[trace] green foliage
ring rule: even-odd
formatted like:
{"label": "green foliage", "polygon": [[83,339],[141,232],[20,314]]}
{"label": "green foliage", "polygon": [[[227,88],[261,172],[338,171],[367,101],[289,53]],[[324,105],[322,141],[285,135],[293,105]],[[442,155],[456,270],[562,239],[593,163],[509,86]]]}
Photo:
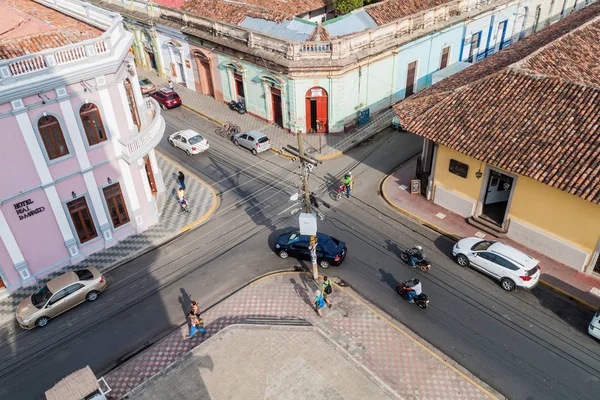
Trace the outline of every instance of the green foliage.
{"label": "green foliage", "polygon": [[363,0],[337,0],[336,3],[336,11],[340,14],[346,14],[350,12],[363,6],[365,1]]}

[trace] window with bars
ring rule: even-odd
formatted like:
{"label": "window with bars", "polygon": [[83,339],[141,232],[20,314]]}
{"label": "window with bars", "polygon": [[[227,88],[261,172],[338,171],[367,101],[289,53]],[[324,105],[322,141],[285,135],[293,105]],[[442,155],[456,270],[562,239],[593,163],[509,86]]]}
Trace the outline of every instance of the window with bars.
{"label": "window with bars", "polygon": [[42,117],[38,121],[38,128],[41,138],[49,158],[51,160],[67,155],[69,153],[65,138],[59,123],[57,119],[53,116],[47,116]]}
{"label": "window with bars", "polygon": [[85,197],[81,197],[67,203],[68,210],[79,239],[82,244],[98,236],[93,220],[88,207],[87,202]]}
{"label": "window with bars", "polygon": [[108,209],[114,228],[119,227],[129,222],[130,220],[119,183],[115,183],[102,189]]}
{"label": "window with bars", "polygon": [[107,140],[106,134],[100,114],[99,110],[95,104],[91,103],[86,103],[80,109],[80,116],[87,138],[89,145],[92,146]]}
{"label": "window with bars", "polygon": [[235,72],[234,75],[234,79],[235,83],[236,93],[238,97],[245,98],[244,88],[243,83],[243,76],[239,73]]}

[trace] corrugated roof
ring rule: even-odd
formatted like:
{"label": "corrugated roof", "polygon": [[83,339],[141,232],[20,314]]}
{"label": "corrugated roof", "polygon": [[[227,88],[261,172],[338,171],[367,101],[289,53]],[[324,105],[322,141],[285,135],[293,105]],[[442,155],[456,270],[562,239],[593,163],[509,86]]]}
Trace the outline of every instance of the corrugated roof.
{"label": "corrugated roof", "polygon": [[302,42],[307,40],[315,29],[316,25],[315,23],[298,19],[290,20],[286,20],[280,23],[266,20],[249,17],[246,17],[240,24],[240,26],[284,39]]}
{"label": "corrugated roof", "polygon": [[351,13],[323,23],[324,26],[332,37],[336,37],[363,31],[378,26],[374,19],[363,9],[356,10]]}

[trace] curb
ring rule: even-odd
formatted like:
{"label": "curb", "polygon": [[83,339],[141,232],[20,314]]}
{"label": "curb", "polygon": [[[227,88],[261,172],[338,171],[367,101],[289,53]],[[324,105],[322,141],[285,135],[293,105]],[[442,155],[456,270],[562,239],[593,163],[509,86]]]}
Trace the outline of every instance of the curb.
{"label": "curb", "polygon": [[205,181],[199,177],[194,173],[190,171],[177,162],[173,160],[167,155],[163,153],[156,149],[155,152],[172,164],[187,174],[192,176],[210,190],[213,196],[213,203],[207,212],[198,219],[187,225],[179,229],[180,234],[188,231],[200,224],[213,215],[215,211],[218,207],[220,203],[219,198],[215,190]]}
{"label": "curb", "polygon": [[[390,200],[386,194],[384,188],[387,181],[396,171],[413,158],[412,156],[410,159],[396,167],[392,172],[382,179],[379,186],[380,188],[381,197],[392,207],[401,213],[415,220],[422,225],[435,231],[447,237],[453,241],[456,242],[462,239],[462,237],[454,234],[425,220],[422,218],[402,208]],[[578,303],[595,312],[598,308],[590,303],[540,278],[539,283],[559,293],[568,297]]]}

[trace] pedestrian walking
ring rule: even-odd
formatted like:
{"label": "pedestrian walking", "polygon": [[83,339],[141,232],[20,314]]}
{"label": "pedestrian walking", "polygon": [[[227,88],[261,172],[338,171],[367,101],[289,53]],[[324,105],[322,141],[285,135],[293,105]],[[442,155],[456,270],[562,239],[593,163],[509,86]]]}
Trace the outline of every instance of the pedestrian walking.
{"label": "pedestrian walking", "polygon": [[327,276],[323,277],[322,289],[323,297],[329,308],[333,307],[332,306],[331,301],[330,302],[329,297],[333,292],[333,288],[332,283]]}
{"label": "pedestrian walking", "polygon": [[201,317],[195,315],[194,310],[190,310],[188,317],[189,324],[190,328],[190,332],[189,337],[191,340],[198,331],[202,334],[206,332],[203,326],[205,326]]}
{"label": "pedestrian walking", "polygon": [[168,84],[169,89],[174,90],[174,83],[170,80],[169,79]]}
{"label": "pedestrian walking", "polygon": [[322,294],[320,290],[316,290],[315,295],[315,309],[317,313],[322,318],[322,314],[321,309],[325,307],[325,302]]}
{"label": "pedestrian walking", "polygon": [[184,190],[186,190],[185,181],[185,176],[182,171],[179,171],[178,173],[178,177],[177,179],[180,187]]}
{"label": "pedestrian walking", "polygon": [[194,313],[194,315],[198,318],[200,318],[200,314],[198,306],[196,301],[191,301],[191,309]]}

